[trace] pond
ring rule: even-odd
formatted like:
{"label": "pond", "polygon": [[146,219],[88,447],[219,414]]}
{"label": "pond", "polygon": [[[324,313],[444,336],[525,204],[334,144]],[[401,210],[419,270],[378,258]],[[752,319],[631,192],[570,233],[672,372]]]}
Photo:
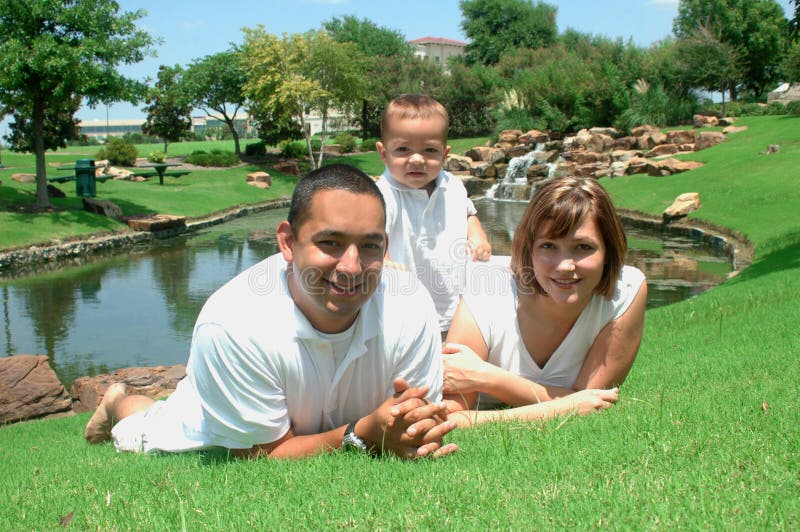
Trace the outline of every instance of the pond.
{"label": "pond", "polygon": [[[205,300],[219,287],[239,272],[277,251],[274,228],[286,215],[287,209],[277,209],[241,218],[191,234],[129,249],[116,255],[92,256],[77,265],[65,266],[55,271],[27,274],[23,277],[0,280],[0,356],[11,354],[46,354],[60,379],[68,388],[78,376],[106,373],[122,367],[185,364],[194,322]],[[642,269],[648,278],[650,308],[667,304],[693,296],[723,281],[731,269],[731,258],[721,250],[713,249],[687,238],[665,236],[658,232],[628,229],[628,238],[632,249],[626,262]],[[525,207],[524,203],[479,200],[476,204],[496,255],[509,255],[513,230]]]}

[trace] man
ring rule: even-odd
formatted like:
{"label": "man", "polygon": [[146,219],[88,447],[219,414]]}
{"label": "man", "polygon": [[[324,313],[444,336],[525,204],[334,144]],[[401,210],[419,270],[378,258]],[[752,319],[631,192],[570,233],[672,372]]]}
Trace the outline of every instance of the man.
{"label": "man", "polygon": [[287,219],[276,228],[280,252],[238,275],[209,298],[200,314],[194,330],[186,377],[166,401],[155,402],[143,396],[127,395],[122,384],[112,384],[86,428],[86,438],[91,444],[113,438],[118,451],[157,451],[178,452],[215,446],[228,447],[236,456],[300,457],[345,446],[372,452],[389,452],[403,457],[440,456],[455,452],[456,445],[442,445],[442,439],[456,424],[446,420],[446,407],[441,401],[441,345],[437,315],[429,295],[409,273],[390,270],[382,274],[386,246],[384,202],[374,182],[360,170],[342,164],[316,169],[298,182]]}

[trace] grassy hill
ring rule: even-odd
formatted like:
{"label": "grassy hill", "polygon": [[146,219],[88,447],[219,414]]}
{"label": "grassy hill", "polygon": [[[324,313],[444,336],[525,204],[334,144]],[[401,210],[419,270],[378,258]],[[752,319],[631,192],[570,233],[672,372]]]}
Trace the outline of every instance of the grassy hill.
{"label": "grassy hill", "polygon": [[[699,192],[703,207],[690,216],[742,232],[756,245],[755,263],[743,273],[697,298],[647,312],[644,340],[636,364],[622,389],[620,403],[608,412],[583,418],[573,417],[540,424],[496,425],[461,431],[449,438],[462,448],[458,454],[439,461],[408,462],[340,453],[294,462],[237,462],[215,453],[162,456],[117,455],[110,444],[91,448],[80,437],[88,415],[19,424],[0,429],[0,459],[5,473],[0,481],[0,526],[4,529],[56,528],[61,517],[72,514],[72,525],[79,528],[231,529],[322,528],[396,529],[577,528],[797,529],[800,525],[800,416],[797,406],[800,389],[800,306],[797,301],[800,285],[800,118],[756,117],[739,121],[750,128],[712,149],[683,157],[707,162],[702,169],[669,177],[632,176],[603,181],[619,206],[658,215],[680,192]],[[780,154],[761,155],[767,144],[780,144]]]}

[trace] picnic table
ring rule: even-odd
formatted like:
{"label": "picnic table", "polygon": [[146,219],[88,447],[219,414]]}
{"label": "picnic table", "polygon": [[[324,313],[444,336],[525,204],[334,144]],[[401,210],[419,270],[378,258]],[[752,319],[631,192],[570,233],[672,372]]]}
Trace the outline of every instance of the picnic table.
{"label": "picnic table", "polygon": [[55,169],[58,171],[68,170],[74,173],[68,175],[48,178],[48,182],[64,183],[70,181],[76,181],[76,195],[84,197],[92,197],[96,196],[96,181],[104,182],[112,176],[95,177],[96,170],[93,160],[85,159],[79,159],[74,166],[60,166]]}
{"label": "picnic table", "polygon": [[154,171],[140,172],[136,172],[135,175],[145,177],[151,177],[157,175],[159,178],[159,184],[164,185],[163,177],[166,175],[173,177],[179,177],[183,175],[186,175],[190,172],[186,171],[172,172],[167,173],[168,167],[180,166],[180,164],[172,163],[152,163],[150,164],[141,165],[140,168],[153,168]]}

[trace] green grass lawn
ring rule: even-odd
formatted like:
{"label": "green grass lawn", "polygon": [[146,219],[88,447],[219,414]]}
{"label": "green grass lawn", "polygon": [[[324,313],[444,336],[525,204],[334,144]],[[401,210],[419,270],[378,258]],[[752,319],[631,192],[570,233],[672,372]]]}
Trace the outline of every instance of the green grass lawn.
{"label": "green grass lawn", "polygon": [[[707,162],[702,169],[669,177],[634,176],[602,181],[620,207],[658,215],[680,192],[699,192],[703,206],[690,217],[743,232],[756,246],[755,262],[740,275],[692,300],[648,311],[642,348],[616,407],[602,414],[533,424],[487,426],[455,433],[447,439],[461,445],[460,453],[439,461],[406,462],[339,453],[296,462],[230,461],[221,453],[162,456],[117,455],[111,445],[87,446],[81,436],[88,415],[16,424],[0,429],[0,461],[5,475],[0,479],[1,529],[56,529],[61,517],[73,514],[72,526],[81,529],[351,529],[532,529],[538,526],[577,529],[797,529],[800,525],[800,416],[797,405],[800,392],[800,304],[800,218],[797,214],[800,171],[800,118],[756,117],[739,121],[751,128],[712,149],[683,157]],[[767,144],[781,144],[780,154],[761,156]]]}

